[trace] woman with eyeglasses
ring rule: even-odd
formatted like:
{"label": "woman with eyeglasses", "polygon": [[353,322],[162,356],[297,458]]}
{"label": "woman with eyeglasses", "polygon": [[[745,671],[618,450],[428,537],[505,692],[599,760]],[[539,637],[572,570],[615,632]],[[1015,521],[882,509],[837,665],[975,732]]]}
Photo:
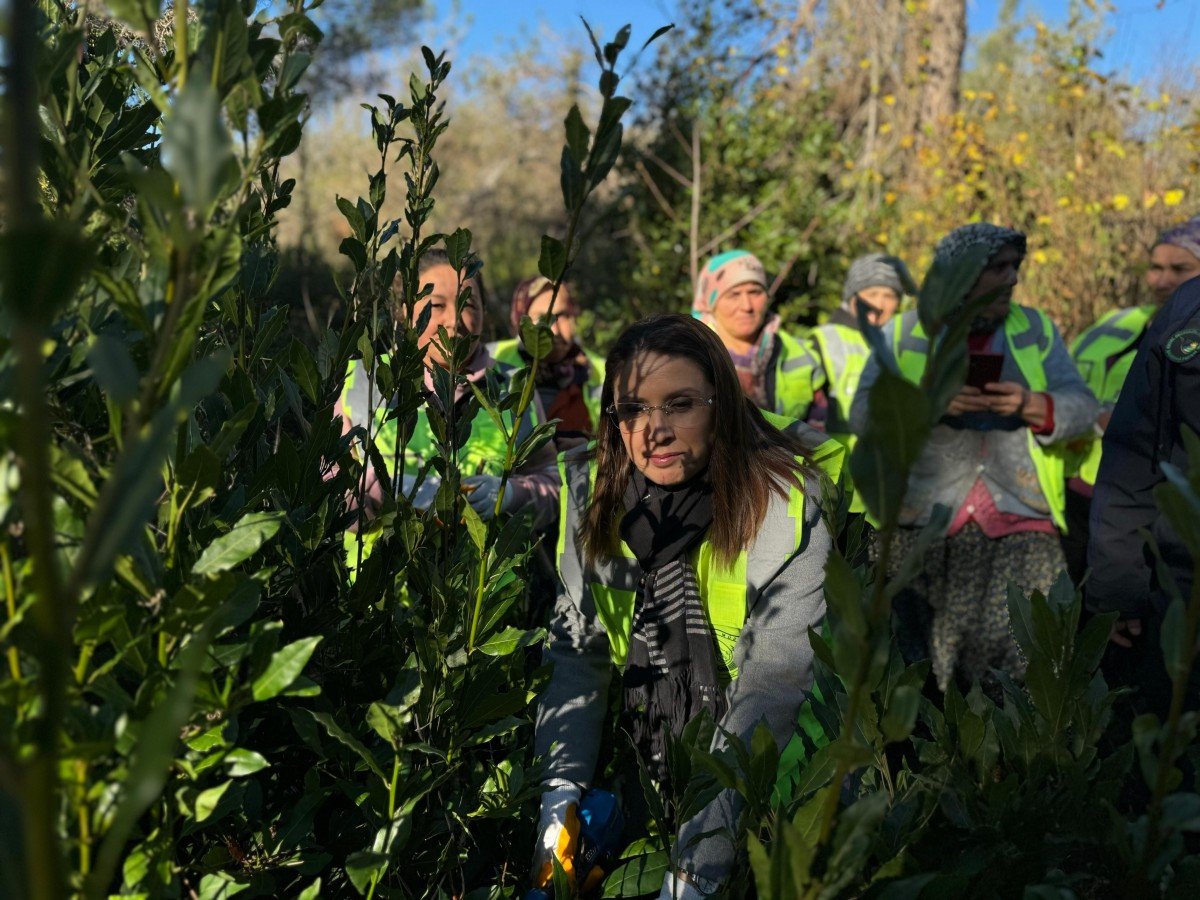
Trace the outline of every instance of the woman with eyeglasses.
{"label": "woman with eyeglasses", "polygon": [[823,424],[825,432],[848,448],[853,447],[853,435],[849,426],[850,411],[857,385],[871,353],[867,340],[860,329],[859,314],[863,312],[869,325],[882,328],[894,317],[905,294],[917,292],[911,276],[902,260],[880,253],[872,253],[857,258],[850,266],[843,287],[841,305],[826,322],[809,333],[808,343],[817,361],[813,378],[815,401],[810,423]]}
{"label": "woman with eyeglasses", "polygon": [[732,250],[713,257],[700,274],[693,301],[692,315],[706,324],[717,334],[734,364],[739,383],[747,396],[761,409],[796,419],[807,419],[813,399],[813,374],[815,359],[802,342],[782,329],[780,316],[770,312],[770,295],[764,266],[758,258],[743,250]]}
{"label": "woman with eyeglasses", "polygon": [[[729,355],[714,331],[684,315],[657,315],[634,324],[621,333],[607,359],[602,401],[605,412],[596,444],[559,457],[564,489],[558,563],[562,584],[543,657],[554,669],[538,710],[535,751],[549,760],[547,790],[542,799],[535,882],[549,877],[552,856],[564,854],[563,827],[570,809],[595,782],[611,678],[621,678],[621,724],[659,785],[671,778],[664,759],[664,728],[677,736],[688,721],[707,711],[723,729],[747,742],[756,726],[765,721],[781,748],[789,739],[814,681],[808,627],[818,627],[824,614],[823,570],[831,542],[819,508],[818,462],[832,441],[811,449],[812,429],[762,412],[745,397]],[[660,896],[698,897],[726,885],[735,859],[728,839],[699,836],[736,823],[738,799],[726,791],[688,822],[679,822],[676,851]],[[632,825],[640,795],[635,777],[624,798]]]}

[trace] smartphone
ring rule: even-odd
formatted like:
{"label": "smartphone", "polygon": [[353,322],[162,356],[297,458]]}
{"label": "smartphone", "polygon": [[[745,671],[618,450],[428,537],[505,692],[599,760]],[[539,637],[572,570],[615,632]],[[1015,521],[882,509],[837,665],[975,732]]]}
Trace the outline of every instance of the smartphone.
{"label": "smartphone", "polygon": [[988,383],[1000,382],[1003,363],[1003,354],[990,352],[969,353],[968,370],[965,384],[983,390]]}

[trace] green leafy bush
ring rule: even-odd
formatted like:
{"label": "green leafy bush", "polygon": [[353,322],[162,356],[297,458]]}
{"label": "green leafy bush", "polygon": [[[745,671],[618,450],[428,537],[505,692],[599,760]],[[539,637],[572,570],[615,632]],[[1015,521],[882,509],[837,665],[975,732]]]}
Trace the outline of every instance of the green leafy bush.
{"label": "green leafy bush", "polygon": [[[378,161],[361,197],[336,203],[348,226],[345,324],[305,345],[291,335],[286,308],[266,306],[278,262],[274,222],[297,188],[279,169],[302,139],[307,101],[297,87],[322,38],[303,0],[261,17],[252,2],[217,0],[202,4],[110,3],[120,22],[49,2],[14,7],[4,179],[11,198],[1,238],[0,579],[5,594],[0,640],[0,892],[5,897],[509,897],[524,886],[541,771],[529,748],[531,704],[548,674],[539,665],[538,597],[528,591],[537,537],[523,517],[481,521],[460,498],[458,456],[470,420],[528,406],[534,381],[528,370],[507,394],[478,390],[457,419],[433,417],[442,487],[428,511],[389,489],[377,517],[362,518],[365,458],[387,470],[372,426],[345,434],[333,411],[348,364],[361,358],[404,432],[423,399],[421,352],[392,309],[397,284],[412,316],[420,253],[440,244],[464,280],[478,269],[469,231],[430,233],[448,61],[427,50],[402,99],[384,95],[369,112]],[[829,623],[811,638],[820,658],[818,719],[825,735],[781,756],[765,734],[712,755],[713,723],[697,719],[669,750],[678,794],[661,800],[647,782],[655,836],[627,850],[604,895],[633,896],[656,889],[670,851],[669,815],[685,817],[723,787],[748,796],[740,826],[760,896],[1192,896],[1200,876],[1192,850],[1200,806],[1192,783],[1196,717],[1181,710],[1182,675],[1194,661],[1200,601],[1177,599],[1167,651],[1178,699],[1166,721],[1120,718],[1121,700],[1095,673],[1107,623],[1097,618],[1079,630],[1079,599],[1064,581],[1046,597],[1012,597],[1016,633],[1031,663],[1025,688],[1010,686],[1003,705],[976,691],[935,704],[921,693],[925,668],[903,665],[889,637],[889,561],[857,569],[835,556],[828,570]],[[631,38],[627,29],[594,50],[600,70],[597,124],[570,110],[560,172],[566,239],[542,238],[541,273],[559,283],[580,256],[582,211],[618,159],[628,107],[615,64]],[[854,474],[878,518],[892,528],[906,472],[963,366],[950,350],[934,354],[923,387],[886,375],[875,386],[905,417],[875,419],[855,451]],[[1195,537],[1200,483],[1174,472],[1160,499],[1180,533]],[[954,318],[943,302],[963,273],[934,271],[921,298],[927,325]],[[524,441],[506,431],[508,470],[551,436],[545,425]],[[524,322],[527,345],[545,347],[545,325]],[[404,201],[395,220],[383,213],[389,191]],[[442,336],[451,354],[466,354],[465,342]],[[446,399],[454,386],[445,376],[434,387]]]}

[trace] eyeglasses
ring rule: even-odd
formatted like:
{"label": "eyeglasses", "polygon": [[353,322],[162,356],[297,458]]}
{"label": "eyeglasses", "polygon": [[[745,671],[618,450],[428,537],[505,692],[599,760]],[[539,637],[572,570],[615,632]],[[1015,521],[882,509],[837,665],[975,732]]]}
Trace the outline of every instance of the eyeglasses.
{"label": "eyeglasses", "polygon": [[655,410],[661,410],[671,427],[688,428],[702,425],[715,398],[681,397],[660,405],[649,405],[633,402],[611,404],[606,410],[622,431],[632,434],[646,430],[650,422],[650,414]]}

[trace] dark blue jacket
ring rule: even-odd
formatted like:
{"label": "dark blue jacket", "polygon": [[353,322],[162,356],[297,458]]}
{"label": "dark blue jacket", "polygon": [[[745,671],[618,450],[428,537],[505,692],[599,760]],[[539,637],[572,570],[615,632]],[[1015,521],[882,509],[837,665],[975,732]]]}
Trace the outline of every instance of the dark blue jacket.
{"label": "dark blue jacket", "polygon": [[1155,582],[1153,557],[1138,529],[1147,528],[1154,537],[1185,599],[1190,593],[1193,563],[1185,546],[1154,504],[1153,488],[1165,479],[1159,463],[1170,462],[1186,473],[1190,469],[1181,433],[1185,425],[1200,435],[1200,277],[1184,283],[1156,315],[1140,345],[1103,440],[1103,455],[1097,478],[1091,512],[1088,561],[1092,574],[1087,590],[1088,606],[1101,611],[1118,610],[1124,618],[1140,618],[1154,608],[1161,612],[1165,599]]}

